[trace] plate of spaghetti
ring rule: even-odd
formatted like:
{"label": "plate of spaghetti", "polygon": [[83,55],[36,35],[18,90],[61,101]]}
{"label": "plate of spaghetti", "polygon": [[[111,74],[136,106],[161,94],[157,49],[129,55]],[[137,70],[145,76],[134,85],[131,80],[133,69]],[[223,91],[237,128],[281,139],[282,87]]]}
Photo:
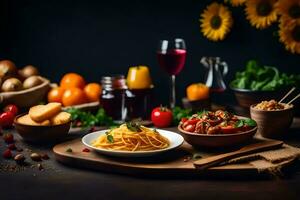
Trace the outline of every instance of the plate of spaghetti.
{"label": "plate of spaghetti", "polygon": [[132,157],[149,156],[167,151],[174,149],[178,147],[182,144],[184,140],[182,136],[174,132],[169,131],[165,130],[148,128],[144,126],[138,125],[137,123],[129,122],[130,123],[123,124],[116,128],[94,132],[87,135],[82,138],[83,144],[92,149],[100,153],[113,156]]}

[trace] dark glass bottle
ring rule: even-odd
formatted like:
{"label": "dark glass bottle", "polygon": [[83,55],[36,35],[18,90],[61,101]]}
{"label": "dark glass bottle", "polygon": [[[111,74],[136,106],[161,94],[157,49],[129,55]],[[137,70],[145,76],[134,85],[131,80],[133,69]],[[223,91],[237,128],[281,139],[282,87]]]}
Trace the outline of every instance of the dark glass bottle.
{"label": "dark glass bottle", "polygon": [[131,94],[127,87],[125,77],[122,75],[118,75],[114,76],[108,76],[102,77],[101,83],[102,85],[102,93],[100,99],[101,104],[107,114],[117,121],[125,121],[127,117],[128,113],[127,105],[127,101],[131,98]]}

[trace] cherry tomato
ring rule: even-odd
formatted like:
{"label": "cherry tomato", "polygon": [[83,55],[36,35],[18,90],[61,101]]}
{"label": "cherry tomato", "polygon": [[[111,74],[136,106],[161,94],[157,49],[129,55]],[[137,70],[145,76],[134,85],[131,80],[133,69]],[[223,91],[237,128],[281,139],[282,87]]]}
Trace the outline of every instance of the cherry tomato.
{"label": "cherry tomato", "polygon": [[182,118],[181,121],[183,123],[187,121],[189,119],[187,118]]}
{"label": "cherry tomato", "polygon": [[221,125],[221,132],[224,134],[230,134],[239,132],[241,129],[242,128],[231,126],[233,125],[227,125],[229,126],[224,126],[222,127]]}
{"label": "cherry tomato", "polygon": [[190,119],[185,122],[188,124],[195,125],[196,124],[201,120],[199,119]]}
{"label": "cherry tomato", "polygon": [[184,130],[190,132],[194,132],[195,130],[195,125],[191,124],[187,125],[185,128],[184,126]]}
{"label": "cherry tomato", "polygon": [[14,104],[10,104],[6,106],[5,106],[3,110],[5,112],[12,112],[14,115],[15,117],[18,113],[18,109],[17,106],[13,105]]}
{"label": "cherry tomato", "polygon": [[161,128],[170,126],[172,122],[173,116],[172,111],[165,107],[158,107],[153,109],[151,115],[151,119],[154,125],[157,127]]}
{"label": "cherry tomato", "polygon": [[10,127],[12,126],[14,119],[15,116],[14,115],[12,112],[5,112],[1,114],[0,115],[0,126],[5,128]]}

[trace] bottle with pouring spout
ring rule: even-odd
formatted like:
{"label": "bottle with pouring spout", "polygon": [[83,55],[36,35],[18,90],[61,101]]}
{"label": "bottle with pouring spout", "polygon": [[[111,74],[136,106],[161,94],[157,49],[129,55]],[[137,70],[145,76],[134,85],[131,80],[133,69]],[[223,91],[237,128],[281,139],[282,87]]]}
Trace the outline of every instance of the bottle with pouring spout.
{"label": "bottle with pouring spout", "polygon": [[228,72],[228,66],[226,62],[222,61],[221,61],[220,57],[202,57],[201,61],[200,62],[207,70],[207,72],[205,78],[205,83],[209,88],[210,86],[210,92],[213,93],[223,93],[226,89],[226,85],[223,79],[226,75]]}

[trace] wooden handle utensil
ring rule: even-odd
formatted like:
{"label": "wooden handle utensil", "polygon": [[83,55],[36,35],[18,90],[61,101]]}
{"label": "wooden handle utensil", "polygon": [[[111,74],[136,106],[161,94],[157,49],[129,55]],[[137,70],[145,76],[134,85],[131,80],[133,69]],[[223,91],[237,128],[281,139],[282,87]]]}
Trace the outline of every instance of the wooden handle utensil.
{"label": "wooden handle utensil", "polygon": [[227,153],[209,157],[201,159],[194,161],[194,166],[198,169],[206,169],[217,165],[221,163],[237,157],[246,155],[250,153],[253,153],[258,152],[263,150],[267,150],[279,148],[283,145],[282,141],[271,140],[273,141],[268,141],[252,144],[245,146],[240,149],[239,150]]}

